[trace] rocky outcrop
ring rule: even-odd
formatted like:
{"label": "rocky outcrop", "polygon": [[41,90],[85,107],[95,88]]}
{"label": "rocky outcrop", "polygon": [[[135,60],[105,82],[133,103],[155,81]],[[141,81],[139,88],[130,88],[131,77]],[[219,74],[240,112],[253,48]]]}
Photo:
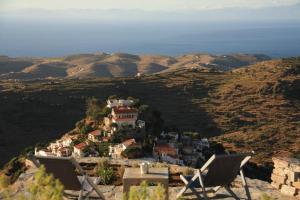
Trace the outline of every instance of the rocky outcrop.
{"label": "rocky outcrop", "polygon": [[286,158],[277,158],[275,157],[272,159],[274,163],[274,168],[271,179],[272,179],[272,186],[277,189],[280,189],[281,193],[282,193],[289,196],[298,196],[300,199],[300,159]]}

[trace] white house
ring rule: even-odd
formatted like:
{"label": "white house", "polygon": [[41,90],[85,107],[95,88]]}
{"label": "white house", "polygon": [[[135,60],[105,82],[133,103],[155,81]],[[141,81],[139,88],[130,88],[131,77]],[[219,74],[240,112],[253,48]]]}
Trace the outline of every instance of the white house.
{"label": "white house", "polygon": [[121,153],[125,150],[130,146],[136,144],[136,143],[135,139],[131,139],[127,140],[117,145],[113,146],[109,146],[109,156],[111,156],[113,158],[119,158],[121,157]]}
{"label": "white house", "polygon": [[71,156],[72,152],[70,148],[66,147],[61,147],[63,148],[59,148],[56,153],[56,156],[61,157],[66,157]]}
{"label": "white house", "polygon": [[73,140],[71,139],[73,138],[68,137],[63,139],[62,138],[62,143],[63,147],[69,147],[71,144]]}
{"label": "white house", "polygon": [[59,157],[63,157],[70,156],[71,154],[70,146],[72,142],[72,139],[69,137],[62,139],[52,143],[51,142],[47,149],[54,155]]}
{"label": "white house", "polygon": [[107,101],[107,107],[110,108],[125,106],[127,107],[128,106],[132,106],[134,102],[133,100],[116,99],[110,99],[108,100]]}
{"label": "white house", "polygon": [[72,141],[73,140],[69,137],[59,140],[56,140],[56,142],[50,143],[49,148],[53,150],[58,148],[65,147],[69,147],[71,145]]}
{"label": "white house", "polygon": [[161,161],[173,164],[182,165],[183,165],[183,161],[179,159],[178,154],[178,148],[173,147],[168,144],[156,144],[153,148],[153,153],[154,157],[158,158]]}
{"label": "white house", "polygon": [[93,132],[88,133],[88,139],[93,142],[95,143],[96,142],[101,142],[101,138],[102,134],[101,135],[101,130],[94,130],[96,131],[91,131]]}
{"label": "white house", "polygon": [[86,143],[82,142],[83,143],[80,143],[74,146],[73,152],[75,156],[82,157],[84,157],[86,155],[86,151],[88,147]]}
{"label": "white house", "polygon": [[37,150],[37,148],[35,148],[35,156],[42,156],[46,157],[51,156],[57,156],[51,152],[51,151],[47,149],[43,149]]}
{"label": "white house", "polygon": [[[136,123],[138,116],[138,111],[136,108],[126,107],[114,107],[112,110],[111,115],[108,117],[104,118],[104,122],[106,127],[110,127],[119,129],[128,128],[134,128],[136,127]],[[112,127],[112,126],[114,124],[118,127]]]}

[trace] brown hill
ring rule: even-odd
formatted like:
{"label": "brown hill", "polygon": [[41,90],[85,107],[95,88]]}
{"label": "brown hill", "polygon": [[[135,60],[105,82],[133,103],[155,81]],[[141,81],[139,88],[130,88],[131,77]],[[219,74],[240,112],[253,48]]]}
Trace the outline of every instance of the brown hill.
{"label": "brown hill", "polygon": [[189,69],[184,68],[164,73],[151,75],[140,78],[98,78],[78,80],[65,79],[52,81],[42,80],[18,82],[4,80],[0,82],[0,152],[1,164],[16,155],[26,147],[42,141],[49,141],[58,137],[72,128],[76,122],[84,117],[85,101],[87,97],[94,96],[103,101],[109,96],[114,94],[125,97],[131,96],[139,98],[153,108],[160,111],[167,127],[183,130],[195,130],[221,143],[229,149],[236,151],[256,151],[255,162],[265,164],[269,162],[272,155],[280,155],[295,156],[300,155],[299,139],[300,123],[300,59],[287,59],[261,62],[246,68],[238,69],[228,72],[205,72],[196,68]]}
{"label": "brown hill", "polygon": [[191,68],[199,67],[204,69],[213,68],[219,70],[229,70],[233,68],[244,66],[255,63],[262,60],[268,60],[269,57],[261,55],[253,55],[239,54],[224,56],[215,56],[207,54],[192,54],[175,57],[156,55],[136,55],[121,53],[108,54],[104,53],[97,53],[95,54],[81,54],[55,58],[11,58],[4,56],[0,57],[0,79],[33,79],[56,78],[80,78],[103,77],[132,77],[139,73],[146,74],[161,73],[184,68]]}

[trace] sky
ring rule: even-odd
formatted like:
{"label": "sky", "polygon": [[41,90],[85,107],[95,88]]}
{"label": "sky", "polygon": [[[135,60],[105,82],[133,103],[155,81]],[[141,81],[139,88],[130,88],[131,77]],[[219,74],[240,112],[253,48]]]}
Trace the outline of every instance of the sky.
{"label": "sky", "polygon": [[151,11],[167,11],[190,10],[220,9],[225,8],[258,8],[282,6],[287,6],[295,4],[300,3],[300,0],[0,0],[0,11],[14,11],[22,9],[50,9],[48,10],[67,9],[129,9]]}

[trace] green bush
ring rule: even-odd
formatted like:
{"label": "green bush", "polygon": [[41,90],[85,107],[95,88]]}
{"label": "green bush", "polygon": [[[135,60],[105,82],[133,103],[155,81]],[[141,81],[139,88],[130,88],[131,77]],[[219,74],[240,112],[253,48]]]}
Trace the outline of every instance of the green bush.
{"label": "green bush", "polygon": [[101,120],[104,116],[103,112],[102,111],[102,107],[101,109],[100,103],[98,99],[94,97],[91,97],[86,100],[86,116],[89,117],[94,120]]}
{"label": "green bush", "polygon": [[142,104],[144,105],[139,106],[138,110],[140,114],[144,113],[148,111],[149,111],[149,107],[150,106],[146,105]]}
{"label": "green bush", "polygon": [[34,177],[33,181],[29,184],[28,183],[25,187],[26,195],[25,192],[20,192],[16,195],[11,195],[15,192],[12,192],[11,188],[8,188],[4,193],[6,198],[4,199],[10,200],[14,199],[15,200],[28,200],[26,199],[35,200],[37,199],[42,200],[63,200],[63,196],[64,188],[62,184],[56,179],[51,175],[48,175],[45,170],[44,166],[41,166],[34,176]]}
{"label": "green bush", "polygon": [[83,125],[80,129],[80,133],[82,134],[86,134],[92,131],[93,129],[91,126],[87,125]]}
{"label": "green bush", "polygon": [[29,185],[29,191],[31,198],[28,199],[45,199],[58,200],[63,199],[63,196],[64,188],[60,181],[56,179],[51,175],[46,174],[45,168],[42,166],[36,174],[35,174],[33,183]]}
{"label": "green bush", "polygon": [[0,174],[0,191],[3,189],[7,188],[9,185],[9,179],[6,175],[2,174],[1,176]]}
{"label": "green bush", "polygon": [[98,163],[97,168],[97,172],[100,178],[100,182],[105,185],[109,185],[110,184],[114,181],[116,177],[115,175],[112,167],[109,167],[109,161],[106,159],[101,159]]}
{"label": "green bush", "polygon": [[102,168],[98,171],[99,173],[100,180],[102,184],[107,185],[111,184],[115,178],[115,174],[114,173],[113,168],[109,167],[107,168]]}
{"label": "green bush", "polygon": [[103,142],[99,144],[98,147],[99,156],[103,157],[108,156],[109,149],[110,143],[106,142]]}
{"label": "green bush", "polygon": [[17,180],[17,179],[21,173],[25,171],[25,169],[24,158],[20,156],[21,157],[15,157],[8,162],[4,167],[5,171],[4,173],[10,177],[10,180],[12,183]]}
{"label": "green bush", "polygon": [[264,193],[263,193],[260,198],[260,200],[273,200],[273,198],[272,198],[268,195]]}
{"label": "green bush", "polygon": [[121,153],[122,156],[126,158],[132,159],[134,158],[138,158],[143,156],[143,152],[141,148],[139,147],[129,147]]}
{"label": "green bush", "polygon": [[77,127],[80,131],[81,129],[85,124],[86,123],[82,120],[77,122],[76,121],[75,127],[76,125],[76,129]]}
{"label": "green bush", "polygon": [[132,186],[128,195],[127,197],[127,194],[123,194],[123,200],[164,200],[165,198],[165,190],[160,183],[159,185],[155,187],[154,191],[150,192],[148,189],[148,185],[144,180],[139,187],[137,186]]}
{"label": "green bush", "polygon": [[133,101],[133,105],[131,106],[135,107],[139,107],[140,105],[140,100],[137,98],[129,97],[126,99],[131,100]]}

